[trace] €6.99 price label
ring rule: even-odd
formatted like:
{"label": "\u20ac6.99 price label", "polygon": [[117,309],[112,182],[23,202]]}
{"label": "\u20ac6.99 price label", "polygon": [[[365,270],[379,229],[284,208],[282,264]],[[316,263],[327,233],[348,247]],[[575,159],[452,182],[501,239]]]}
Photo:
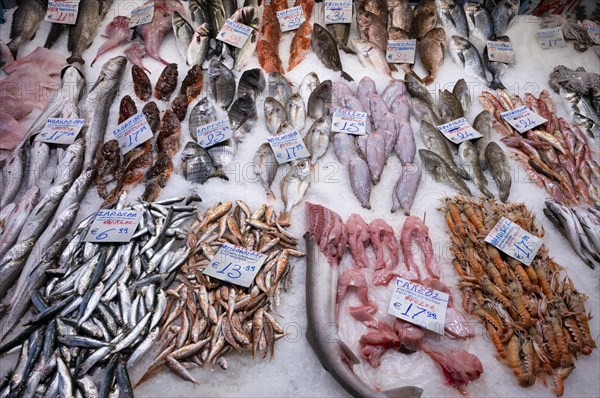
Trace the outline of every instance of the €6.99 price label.
{"label": "\u20ac6.99 price label", "polygon": [[326,24],[335,24],[339,23],[350,24],[352,23],[352,0],[325,0],[325,16],[324,16]]}
{"label": "\u20ac6.99 price label", "polygon": [[332,126],[332,132],[339,132],[356,135],[365,135],[366,133],[367,114],[365,112],[355,111],[347,109],[335,107],[333,111]]}
{"label": "\u20ac6.99 price label", "polygon": [[152,132],[144,114],[140,112],[121,123],[113,132],[114,135],[118,142],[123,154],[127,153],[136,147],[147,141],[153,137]]}
{"label": "\u20ac6.99 price label", "polygon": [[388,313],[398,318],[440,334],[444,334],[445,321],[449,295],[444,293],[401,278],[397,278],[394,286],[394,290],[390,304],[388,309]]}
{"label": "\u20ac6.99 price label", "polygon": [[404,40],[389,40],[387,43],[387,48],[386,57],[389,63],[393,63],[410,64],[414,64],[415,59],[416,43],[416,39],[408,39]]}
{"label": "\u20ac6.99 price label", "polygon": [[103,209],[98,211],[95,219],[88,231],[84,240],[88,242],[129,242],[134,234],[141,220],[142,212],[135,210],[119,210]]}
{"label": "\u20ac6.99 price label", "polygon": [[203,274],[244,287],[249,287],[267,257],[267,255],[243,248],[224,243],[203,272]]}
{"label": "\u20ac6.99 price label", "polygon": [[237,22],[227,19],[225,23],[220,31],[217,36],[217,39],[233,46],[239,48],[243,47],[247,40],[249,36],[252,32],[253,28]]}
{"label": "\u20ac6.99 price label", "polygon": [[77,20],[79,5],[80,0],[59,0],[57,1],[48,1],[47,11],[46,13],[45,20],[52,23],[65,24],[75,24]]}
{"label": "\u20ac6.99 price label", "polygon": [[40,133],[36,135],[35,141],[59,144],[72,144],[81,130],[85,122],[85,119],[71,119],[49,118],[46,125]]}
{"label": "\u20ac6.99 price label", "polygon": [[147,24],[153,21],[154,15],[154,2],[150,3],[150,4],[137,7],[132,11],[130,18],[129,24],[129,28],[132,28],[141,25]]}
{"label": "\u20ac6.99 price label", "polygon": [[299,132],[295,130],[290,132],[267,138],[267,140],[273,151],[279,164],[281,164],[309,157],[310,154],[305,145]]}
{"label": "\u20ac6.99 price label", "polygon": [[496,224],[485,238],[485,242],[489,243],[513,258],[526,265],[530,265],[542,244],[542,239],[536,236],[531,234],[522,228],[517,224],[504,217],[502,217]]}
{"label": "\u20ac6.99 price label", "polygon": [[276,13],[280,26],[282,32],[292,31],[298,29],[303,22],[305,22],[305,15],[303,10],[301,6],[298,6],[280,11]]}
{"label": "\u20ac6.99 price label", "polygon": [[465,141],[475,139],[483,136],[469,124],[467,120],[463,117],[452,121],[443,125],[437,126],[438,130],[448,139],[454,143],[459,144]]}
{"label": "\u20ac6.99 price label", "polygon": [[547,120],[539,115],[535,113],[525,106],[521,106],[521,107],[508,111],[501,113],[501,116],[512,126],[521,133],[521,134],[538,126],[547,122]]}
{"label": "\u20ac6.99 price label", "polygon": [[208,148],[215,145],[220,143],[232,137],[233,133],[230,124],[228,120],[220,120],[198,127],[197,132],[197,140],[198,144],[204,148]]}

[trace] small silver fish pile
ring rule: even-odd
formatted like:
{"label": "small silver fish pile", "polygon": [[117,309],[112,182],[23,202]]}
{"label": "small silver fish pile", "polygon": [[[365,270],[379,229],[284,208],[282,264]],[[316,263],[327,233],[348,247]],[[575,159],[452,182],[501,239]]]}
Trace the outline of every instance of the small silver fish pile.
{"label": "small silver fish pile", "polygon": [[[284,330],[272,314],[280,302],[280,292],[290,286],[293,267],[289,262],[290,257],[303,257],[304,253],[297,251],[297,239],[281,227],[273,207],[264,204],[253,213],[243,201],[237,200],[235,208],[232,202],[216,205],[197,217],[189,232],[187,250],[192,253],[189,259],[181,268],[172,287],[166,291],[167,301],[161,324],[163,337],[161,351],[137,384],[145,382],[167,367],[184,380],[198,383],[188,369],[216,364],[227,370],[226,354],[234,350],[240,352],[251,352],[253,357],[259,355],[264,359],[269,351],[273,359],[276,340],[286,335]],[[263,253],[268,256],[251,285],[246,288],[212,278],[202,273],[219,250],[221,245],[226,243]]]}
{"label": "small silver fish pile", "polygon": [[[134,397],[127,369],[135,364],[152,345],[159,335],[159,322],[165,311],[167,301],[164,289],[173,281],[179,268],[188,258],[191,250],[185,245],[176,250],[171,250],[177,241],[185,239],[186,233],[180,226],[196,213],[196,207],[188,203],[199,198],[189,197],[187,204],[179,204],[187,198],[178,197],[173,199],[152,203],[143,202],[126,208],[142,211],[143,217],[138,230],[130,242],[101,244],[82,241],[95,219],[95,212],[80,223],[69,239],[65,238],[53,245],[43,256],[43,273],[48,278],[42,289],[34,293],[31,299],[38,313],[25,322],[23,331],[0,347],[0,356],[15,347],[21,346],[19,359],[0,387],[0,396],[89,397],[106,397],[112,394]],[[101,373],[99,386],[92,379],[92,373]],[[125,209],[120,202],[116,209]]]}
{"label": "small silver fish pile", "polygon": [[595,269],[597,265],[600,265],[600,202],[597,202],[588,208],[578,207],[569,207],[554,200],[547,200],[544,212],[561,233],[566,237],[574,250],[578,255],[590,268]]}

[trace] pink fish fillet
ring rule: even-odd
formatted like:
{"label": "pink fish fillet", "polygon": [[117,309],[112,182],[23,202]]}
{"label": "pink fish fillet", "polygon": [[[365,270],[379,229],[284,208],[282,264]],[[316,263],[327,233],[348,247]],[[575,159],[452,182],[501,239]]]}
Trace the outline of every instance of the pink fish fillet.
{"label": "pink fish fillet", "polygon": [[19,67],[16,71],[0,81],[0,97],[4,97],[10,95],[20,98],[23,103],[28,104],[43,109],[52,97],[53,91],[59,89],[59,82],[50,76],[42,69],[34,63],[25,63]]}
{"label": "pink fish fillet", "polygon": [[370,244],[369,226],[359,214],[352,214],[348,219],[346,223],[346,227],[348,234],[348,243],[350,251],[354,261],[354,266],[358,268],[368,268],[370,264],[364,248]]}
{"label": "pink fish fillet", "polygon": [[125,16],[117,16],[105,27],[105,33],[101,36],[108,39],[99,48],[95,58],[90,65],[93,65],[101,55],[127,41],[132,40],[135,31],[129,27],[130,18]]}
{"label": "pink fish fillet", "polygon": [[349,307],[350,314],[358,320],[367,324],[370,324],[374,321],[372,315],[377,312],[377,304],[369,299],[368,294],[368,287],[367,282],[363,273],[360,269],[352,268],[345,271],[339,276],[338,281],[336,301],[336,313],[339,318],[339,308],[344,298],[349,287],[354,287],[362,304],[361,306],[353,306]]}
{"label": "pink fish fillet", "polygon": [[394,234],[393,228],[384,221],[380,219],[376,219],[369,224],[369,232],[376,256],[375,272],[373,274],[373,283],[376,285],[387,285],[392,278],[397,275],[393,272],[396,268],[399,261],[399,253],[398,242]]}
{"label": "pink fish fillet", "polygon": [[18,70],[26,64],[33,64],[43,70],[46,74],[51,76],[58,75],[67,63],[64,56],[56,52],[43,47],[37,47],[35,50],[26,56],[4,66],[3,69],[7,74],[11,74]]}
{"label": "pink fish fillet", "polygon": [[[166,61],[160,56],[160,48],[166,34],[172,30],[172,13],[176,11],[182,15],[187,15],[183,6],[178,0],[154,0],[155,8],[153,22],[136,27],[137,32],[144,41],[145,48],[149,56],[167,65],[170,63]],[[149,4],[153,1],[149,1],[144,4]]]}
{"label": "pink fish fillet", "polygon": [[[405,222],[401,234],[401,240],[400,242],[407,267],[409,271],[409,275],[414,276],[412,272],[416,273],[416,275],[420,280],[420,275],[418,266],[414,259],[412,241],[416,240],[424,256],[425,267],[430,277],[440,279],[440,267],[436,260],[431,240],[428,235],[428,227],[418,217],[410,216]],[[406,278],[412,280],[416,279]]]}
{"label": "pink fish fillet", "polygon": [[445,321],[445,331],[452,336],[459,339],[465,339],[474,335],[473,329],[469,327],[469,324],[464,315],[454,307],[452,294],[448,286],[438,279],[431,278],[427,278],[423,281],[423,285],[429,288],[437,290],[448,294],[449,298]]}
{"label": "pink fish fillet", "polygon": [[393,325],[393,329],[396,334],[400,340],[401,345],[407,349],[411,351],[418,351],[422,344],[424,337],[424,333],[421,327],[417,326],[398,318],[396,318]]}
{"label": "pink fish fillet", "polygon": [[0,66],[2,66],[14,62],[14,57],[5,42],[1,41],[0,42]]}
{"label": "pink fish fillet", "polygon": [[331,266],[338,266],[345,252],[348,237],[345,226],[339,215],[333,211],[322,206],[306,202],[306,212],[308,229],[308,233],[314,237],[320,249],[325,254]]}
{"label": "pink fish fillet", "polygon": [[142,60],[147,54],[144,44],[136,42],[128,46],[124,53],[130,63],[139,67],[143,69],[150,74],[152,73],[147,68],[143,64]]}
{"label": "pink fish fillet", "polygon": [[381,364],[381,360],[384,354],[390,349],[396,350],[400,348],[401,344],[400,339],[391,327],[384,321],[380,320],[376,327],[372,328],[360,338],[359,342],[360,346],[360,355],[370,363],[374,368],[378,368]]}
{"label": "pink fish fillet", "polygon": [[4,112],[0,112],[0,149],[5,150],[13,150],[23,139],[27,132],[24,126],[17,121],[10,115]]}
{"label": "pink fish fillet", "polygon": [[0,96],[0,111],[8,114],[14,118],[14,119],[19,120],[25,117],[30,114],[33,110],[33,105],[24,103],[20,97],[8,94],[6,95]]}
{"label": "pink fish fillet", "polygon": [[466,392],[466,387],[469,382],[478,379],[483,371],[482,365],[478,357],[472,354],[462,350],[452,350],[445,353],[436,351],[423,344],[423,350],[435,361],[441,366],[445,379],[447,384],[452,386],[464,395]]}

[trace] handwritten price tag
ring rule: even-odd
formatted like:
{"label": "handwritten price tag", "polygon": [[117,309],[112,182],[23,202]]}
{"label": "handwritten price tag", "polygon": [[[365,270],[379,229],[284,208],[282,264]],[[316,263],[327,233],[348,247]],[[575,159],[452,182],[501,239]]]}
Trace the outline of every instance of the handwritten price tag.
{"label": "handwritten price tag", "polygon": [[303,22],[305,22],[305,15],[301,6],[290,8],[285,10],[279,11],[276,14],[279,21],[280,27],[282,32],[285,32],[298,29]]}
{"label": "handwritten price tag", "polygon": [[198,144],[204,148],[208,148],[226,140],[232,137],[233,133],[230,124],[228,120],[222,120],[207,124],[203,126],[198,127],[197,132],[197,140]]}
{"label": "handwritten price tag", "polygon": [[557,48],[564,47],[567,45],[564,39],[563,33],[561,27],[557,27],[553,28],[549,28],[540,30],[536,33],[538,41],[543,49]]}
{"label": "handwritten price tag", "polygon": [[538,126],[547,122],[547,120],[532,111],[525,106],[520,107],[510,111],[502,112],[501,115],[508,123],[521,133],[521,134]]}
{"label": "handwritten price tag", "polygon": [[113,132],[114,136],[118,141],[123,154],[125,154],[153,137],[152,132],[143,113],[139,113],[122,122]]}
{"label": "handwritten price tag", "polygon": [[600,25],[599,25],[594,22],[590,20],[584,20],[583,23],[584,28],[586,29],[588,34],[592,40],[595,44],[600,44]]}
{"label": "handwritten price tag", "polygon": [[217,36],[217,39],[238,48],[244,47],[243,46],[252,32],[253,28],[237,22],[227,19],[225,23],[220,31]]}
{"label": "handwritten price tag", "polygon": [[513,47],[512,43],[508,42],[492,41],[488,41],[487,44],[488,56],[491,61],[500,62],[510,64],[516,64],[516,56]]}
{"label": "handwritten price tag", "polygon": [[489,243],[511,257],[526,265],[530,265],[542,244],[542,239],[530,233],[523,229],[517,224],[504,217],[502,217],[496,224],[485,238],[485,242]]}
{"label": "handwritten price tag", "polygon": [[134,210],[119,210],[103,209],[99,210],[94,221],[90,227],[84,241],[91,242],[129,242],[134,234],[141,220],[142,212]]}
{"label": "handwritten price tag", "polygon": [[455,143],[459,144],[465,141],[475,139],[483,136],[469,124],[467,120],[463,117],[442,125],[437,126],[437,128],[446,138]]}
{"label": "handwritten price tag", "polygon": [[203,274],[244,287],[249,287],[257,273],[267,257],[265,254],[260,253],[240,247],[224,243],[214,257],[209,265],[204,269]]}
{"label": "handwritten price tag", "polygon": [[446,313],[449,297],[446,293],[425,287],[419,284],[398,277],[394,286],[394,290],[388,310],[389,314],[442,335],[444,334]]}
{"label": "handwritten price tag", "polygon": [[45,126],[39,134],[37,134],[35,140],[43,142],[59,144],[72,144],[81,130],[85,122],[85,119],[71,119],[49,118]]}
{"label": "handwritten price tag", "polygon": [[78,12],[79,6],[79,0],[60,0],[56,1],[48,1],[48,5],[45,20],[52,23],[67,24],[72,25],[76,23],[77,19]]}
{"label": "handwritten price tag", "polygon": [[389,40],[387,44],[387,48],[386,57],[389,63],[393,63],[410,64],[414,64],[415,59],[416,43],[416,39],[409,39],[405,40]]}
{"label": "handwritten price tag", "polygon": [[339,132],[356,135],[365,135],[366,133],[367,114],[363,112],[355,111],[347,109],[335,107],[333,112],[332,125],[332,132]]}
{"label": "handwritten price tag", "polygon": [[325,24],[334,24],[338,23],[351,24],[352,22],[352,0],[325,0]]}
{"label": "handwritten price tag", "polygon": [[267,138],[267,140],[273,151],[279,164],[287,163],[291,161],[297,160],[309,157],[310,154],[305,145],[299,132],[295,130],[291,131],[291,132]]}
{"label": "handwritten price tag", "polygon": [[154,2],[147,5],[140,6],[135,8],[130,15],[129,28],[132,28],[141,25],[147,24],[153,21],[154,15]]}

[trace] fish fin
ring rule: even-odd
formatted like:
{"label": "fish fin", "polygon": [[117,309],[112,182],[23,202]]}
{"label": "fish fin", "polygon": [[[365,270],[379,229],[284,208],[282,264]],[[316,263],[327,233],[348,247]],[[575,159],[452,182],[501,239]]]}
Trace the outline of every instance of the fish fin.
{"label": "fish fin", "polygon": [[422,388],[411,386],[404,386],[383,391],[382,393],[387,396],[391,398],[404,398],[408,397],[413,398],[420,398],[424,389],[420,389]]}
{"label": "fish fin", "polygon": [[492,89],[501,89],[505,90],[506,88],[500,80],[495,77],[494,77],[492,81],[490,82],[489,87]]}
{"label": "fish fin", "polygon": [[229,181],[229,177],[226,175],[225,171],[221,168],[216,168],[209,176],[209,178],[217,177],[222,179],[226,181]]}
{"label": "fish fin", "polygon": [[356,55],[355,51],[353,50],[345,44],[341,42],[338,42],[338,47],[343,51],[348,54],[355,55]]}
{"label": "fish fin", "polygon": [[341,77],[348,81],[354,81],[354,79],[348,74],[344,71],[341,71]]}
{"label": "fish fin", "polygon": [[434,82],[434,78],[430,75],[429,75],[422,79],[422,83],[425,85],[428,85]]}
{"label": "fish fin", "polygon": [[390,63],[391,64],[388,64],[391,71],[393,72],[397,72],[398,70],[398,68],[394,65]]}
{"label": "fish fin", "polygon": [[342,351],[345,355],[348,363],[351,365],[355,365],[360,363],[359,359],[350,348],[349,346],[342,341],[338,339],[338,342],[340,347]]}

